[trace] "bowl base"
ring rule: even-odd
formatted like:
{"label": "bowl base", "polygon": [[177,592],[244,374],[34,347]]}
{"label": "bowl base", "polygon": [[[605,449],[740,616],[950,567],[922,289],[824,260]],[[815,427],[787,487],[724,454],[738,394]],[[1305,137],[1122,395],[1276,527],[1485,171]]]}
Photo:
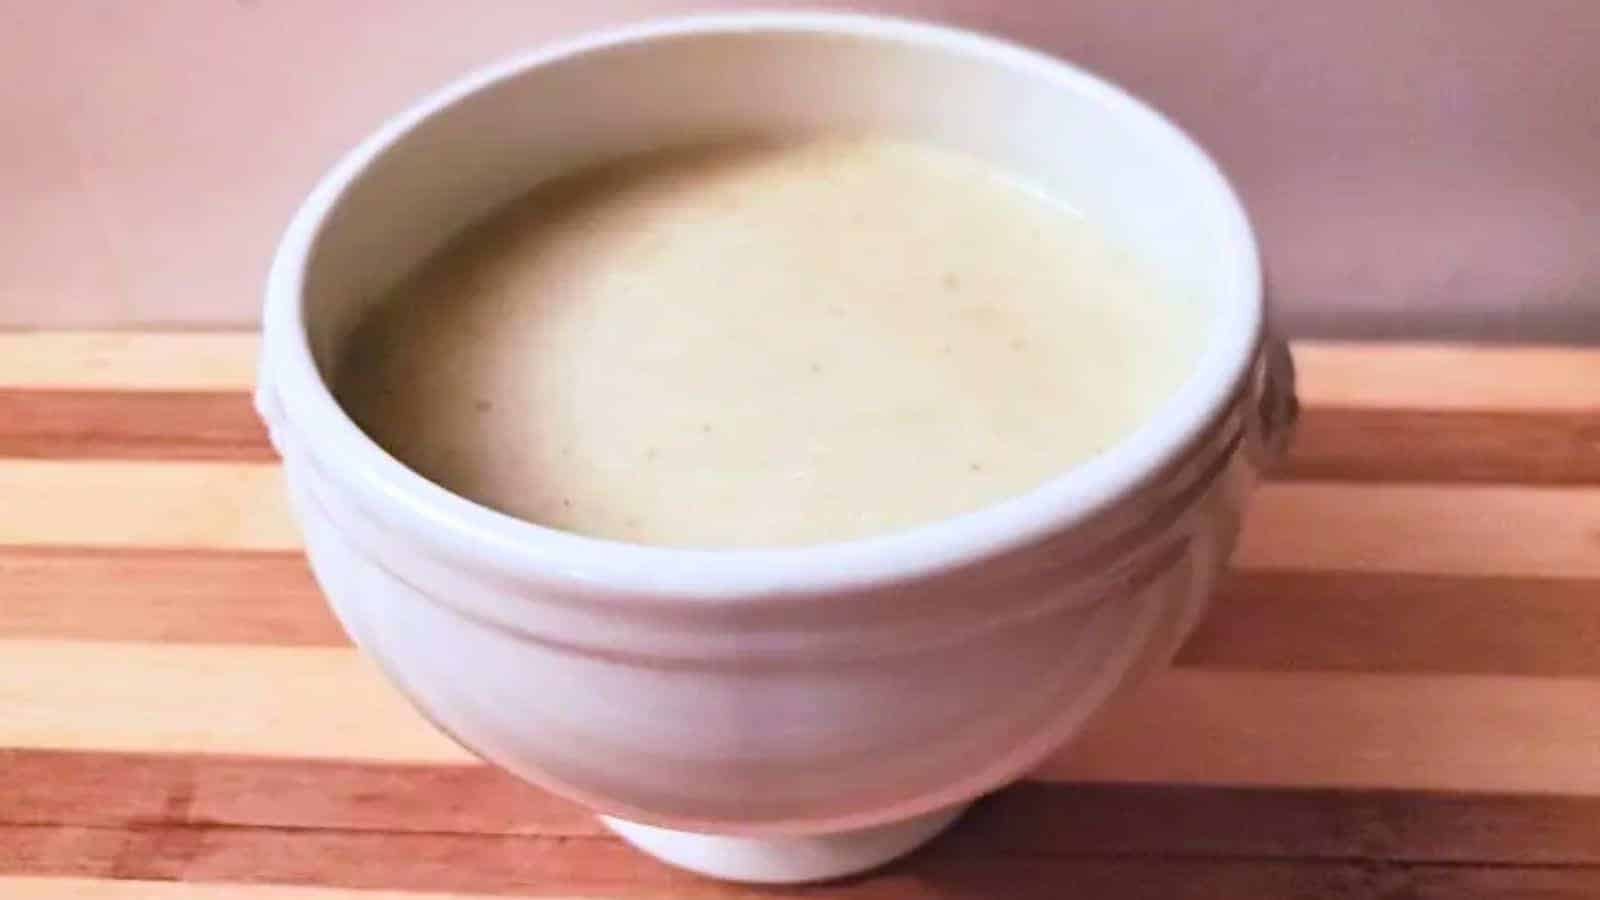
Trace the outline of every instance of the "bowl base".
{"label": "bowl base", "polygon": [[669,864],[718,879],[769,884],[789,884],[827,880],[856,874],[881,866],[914,850],[943,832],[967,809],[965,804],[898,822],[852,831],[809,836],[739,837],[678,831],[601,816],[603,823],[637,849]]}

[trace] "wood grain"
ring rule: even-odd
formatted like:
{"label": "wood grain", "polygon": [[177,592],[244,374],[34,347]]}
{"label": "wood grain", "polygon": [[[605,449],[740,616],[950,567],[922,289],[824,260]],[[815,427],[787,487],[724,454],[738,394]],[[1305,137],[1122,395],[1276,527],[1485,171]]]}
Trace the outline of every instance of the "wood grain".
{"label": "wood grain", "polygon": [[25,390],[0,388],[0,457],[48,459],[273,461],[276,457],[247,394],[232,392],[177,391]]}
{"label": "wood grain", "polygon": [[[366,890],[399,890],[605,900],[671,900],[799,896],[845,900],[978,900],[1000,896],[1022,900],[1059,900],[1064,896],[1102,897],[1111,900],[1237,900],[1241,898],[1410,898],[1437,900],[1478,897],[1592,898],[1600,886],[1600,871],[1592,867],[1500,867],[1412,864],[1361,860],[1336,862],[1175,857],[1153,858],[972,858],[945,852],[943,841],[872,876],[798,890],[781,891],[708,881],[663,867],[610,838],[479,837],[448,835],[396,835],[233,828],[106,830],[67,827],[47,830],[0,826],[0,870],[83,878],[239,884],[314,885]],[[189,897],[185,886],[171,896]]]}
{"label": "wood grain", "polygon": [[1221,585],[1210,612],[1178,656],[1176,665],[1264,671],[1341,671],[1379,673],[1489,674],[1600,678],[1600,581],[1591,579],[1383,574],[1262,570],[1232,573]]}
{"label": "wood grain", "polygon": [[1593,413],[1600,405],[1595,386],[1600,384],[1600,354],[1591,349],[1531,346],[1481,346],[1457,344],[1425,344],[1304,341],[1293,344],[1300,396],[1306,405],[1386,410],[1401,409],[1538,412],[1554,410]]}
{"label": "wood grain", "polygon": [[1393,573],[1496,577],[1600,577],[1600,488],[1563,488],[1510,486],[1360,485],[1320,482],[1293,482],[1264,485],[1254,500],[1235,560],[1238,568],[1366,573]]}
{"label": "wood grain", "polygon": [[1338,790],[1237,788],[1202,785],[1064,784],[1024,781],[987,798],[970,811],[946,841],[946,852],[975,856],[1159,857],[1164,856],[1338,861],[1362,858],[1387,862],[1556,866],[1600,864],[1600,798],[1538,795],[1437,793],[1412,790]]}
{"label": "wood grain", "polygon": [[265,884],[248,885],[123,879],[113,880],[62,877],[58,878],[31,876],[0,876],[0,895],[12,900],[471,900],[485,895],[426,893],[410,891],[380,891]]}
{"label": "wood grain", "polygon": [[0,638],[44,638],[85,640],[342,646],[348,642],[313,580],[302,554],[296,551],[194,551],[132,547],[0,547]]}
{"label": "wood grain", "polygon": [[[1297,343],[1305,408],[1300,435],[1281,476],[1330,480],[1600,484],[1600,396],[1584,386],[1600,383],[1592,353],[1560,349],[1388,346]],[[87,334],[0,334],[0,350],[14,353],[11,362],[0,361],[0,457],[71,459],[186,459],[220,461],[262,461],[273,457],[249,399],[256,345],[252,336],[235,334]],[[1509,368],[1519,374],[1510,380],[1493,374]]]}
{"label": "wood grain", "polygon": [[[1474,482],[1538,484],[1600,484],[1600,407],[1592,411],[1492,411],[1404,409],[1400,410],[1313,406],[1304,408],[1298,436],[1287,459],[1273,474],[1279,478],[1375,482]],[[44,459],[175,460],[258,462],[276,458],[247,394],[241,392],[0,389],[0,457]]]}
{"label": "wood grain", "polygon": [[138,332],[0,331],[0,387],[54,388],[127,391],[247,391],[254,385],[259,338],[252,332]]}
{"label": "wood grain", "polygon": [[[876,900],[1098,897],[1576,898],[1600,895],[1600,352],[1583,350],[1297,344],[1305,409],[1300,444],[1256,501],[1234,573],[1174,670],[1159,675],[1023,783],[989,799],[928,851],[875,876],[780,895]],[[491,770],[433,731],[344,640],[305,568],[276,467],[249,404],[256,340],[248,335],[0,334],[0,897],[24,900],[442,900],[446,898],[755,898],[775,892],[707,882],[657,865],[608,836],[585,810]]]}
{"label": "wood grain", "polygon": [[1375,482],[1494,483],[1600,485],[1600,409],[1578,412],[1390,410],[1340,407],[1305,407],[1287,459],[1273,473],[1277,478]]}
{"label": "wood grain", "polygon": [[325,757],[462,764],[475,758],[427,725],[367,660],[345,647],[280,647],[9,640],[0,646],[0,746],[188,753],[207,752],[310,758]]}
{"label": "wood grain", "polygon": [[[1257,494],[1236,559],[1240,568],[1481,576],[1600,578],[1600,488],[1441,485],[1357,485],[1317,482],[1267,484]],[[299,530],[290,519],[278,468],[269,464],[119,462],[0,460],[0,502],[9,514],[0,517],[0,545],[292,550],[300,546]]]}
{"label": "wood grain", "polygon": [[[1393,791],[1258,789],[1200,786],[1022,782],[988,798],[967,815],[946,841],[945,852],[969,856],[1146,856],[1342,860],[1364,856],[1388,861],[1525,865],[1600,865],[1600,798]],[[607,834],[589,813],[485,765],[407,765],[223,756],[0,750],[0,825],[58,824],[102,829],[232,827],[471,835],[603,836]]]}
{"label": "wood grain", "polygon": [[241,549],[296,549],[301,545],[298,529],[290,519],[284,485],[277,464],[256,464],[32,460],[0,459],[0,545],[27,546],[69,545]]}
{"label": "wood grain", "polygon": [[[1600,738],[1600,681],[1500,676],[1414,676],[1305,672],[1279,673],[1178,669],[1161,674],[1105,716],[1089,734],[1039,769],[1043,780],[1349,788],[1405,788],[1441,791],[1600,794],[1600,767],[1593,765]],[[0,746],[26,749],[223,754],[438,764],[470,763],[470,755],[432,730],[364,659],[348,648],[228,646],[12,640],[0,644]]]}
{"label": "wood grain", "polygon": [[[1473,577],[1262,570],[1235,573],[1224,582],[1204,623],[1177,659],[1180,666],[1268,671],[1316,671],[1600,677],[1600,579]],[[296,552],[193,551],[134,548],[0,547],[0,637],[113,641],[330,646],[348,643],[300,556]]]}
{"label": "wood grain", "polygon": [[475,761],[456,764],[413,764],[251,756],[11,749],[0,749],[0,823],[19,825],[57,824],[96,827],[175,826],[258,826],[267,828],[508,835],[594,836],[607,833],[588,810],[526,784],[498,769]]}
{"label": "wood grain", "polygon": [[[1600,383],[1600,354],[1585,349],[1560,347],[1297,341],[1294,346],[1301,395],[1308,405],[1373,409],[1593,411],[1598,404],[1593,386]],[[0,332],[0,387],[192,391],[248,391],[254,386],[258,339],[252,332]]]}
{"label": "wood grain", "polygon": [[1595,765],[1600,739],[1600,682],[1586,679],[1527,678],[1507,676],[1414,676],[1343,673],[1273,673],[1175,669],[1160,675],[1103,714],[1086,735],[1042,766],[1035,777],[1052,780],[1352,788],[1403,788],[1438,791],[1555,793],[1588,796],[1600,793],[1600,766]]}
{"label": "wood grain", "polygon": [[[693,876],[664,868],[611,838],[399,834],[241,827],[167,827],[111,828],[0,826],[0,872],[110,879],[296,884],[371,889],[541,895],[549,897],[668,897],[700,881]],[[729,892],[707,896],[739,896]]]}

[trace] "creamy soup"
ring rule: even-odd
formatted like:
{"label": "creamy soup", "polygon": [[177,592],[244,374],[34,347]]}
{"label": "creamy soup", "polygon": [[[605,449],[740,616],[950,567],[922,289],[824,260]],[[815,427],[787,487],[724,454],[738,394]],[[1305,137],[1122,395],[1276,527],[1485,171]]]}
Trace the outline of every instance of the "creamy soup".
{"label": "creamy soup", "polygon": [[644,154],[546,182],[449,245],[365,316],[340,367],[336,391],[354,419],[386,450],[431,480],[485,505],[545,526],[603,538],[660,545],[715,547],[794,545],[850,539],[928,523],[1022,493],[1109,448],[1148,418],[1190,373],[1204,339],[1205,317],[1192,298],[1179,295],[1094,224],[977,159],[929,146],[873,138],[823,138],[793,142],[722,144]]}

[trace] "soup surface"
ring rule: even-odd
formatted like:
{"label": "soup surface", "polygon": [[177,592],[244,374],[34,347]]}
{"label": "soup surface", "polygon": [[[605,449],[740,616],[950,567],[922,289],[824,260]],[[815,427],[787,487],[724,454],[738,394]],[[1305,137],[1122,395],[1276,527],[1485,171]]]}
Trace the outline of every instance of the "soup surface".
{"label": "soup surface", "polygon": [[483,505],[544,525],[592,536],[657,545],[712,547],[796,545],[857,538],[960,514],[1028,490],[1111,446],[1147,419],[1190,373],[1205,337],[1205,317],[1093,224],[976,159],[924,145],[874,138],[820,138],[790,143],[719,144],[644,154],[547,182],[453,242],[366,315],[341,362],[336,392],[354,419],[384,448],[424,476]]}

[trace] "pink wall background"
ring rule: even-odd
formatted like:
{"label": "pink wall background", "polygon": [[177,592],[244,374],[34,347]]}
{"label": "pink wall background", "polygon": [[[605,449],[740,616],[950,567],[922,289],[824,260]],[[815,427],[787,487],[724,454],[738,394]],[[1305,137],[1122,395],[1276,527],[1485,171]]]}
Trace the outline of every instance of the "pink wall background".
{"label": "pink wall background", "polygon": [[[1243,188],[1262,234],[1283,319],[1300,334],[1497,336],[1600,339],[1600,4],[1592,0],[1328,0],[1316,3],[1273,0],[886,0],[850,6],[946,19],[1019,38],[1095,68],[1156,102],[1211,147]],[[148,0],[117,2],[9,3],[0,13],[0,203],[0,326],[240,325],[254,321],[259,283],[276,234],[301,194],[340,151],[413,96],[474,65],[562,33],[648,14],[706,7],[667,0],[598,0],[577,4],[436,0]]]}

